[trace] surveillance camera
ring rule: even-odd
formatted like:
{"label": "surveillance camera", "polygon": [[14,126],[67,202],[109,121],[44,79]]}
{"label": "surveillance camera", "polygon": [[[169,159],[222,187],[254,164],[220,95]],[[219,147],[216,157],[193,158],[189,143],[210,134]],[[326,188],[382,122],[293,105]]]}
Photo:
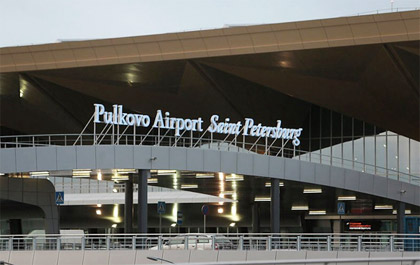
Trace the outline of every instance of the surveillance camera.
{"label": "surveillance camera", "polygon": [[399,192],[402,193],[406,193],[406,190],[403,189]]}
{"label": "surveillance camera", "polygon": [[151,157],[150,160],[152,160],[152,161],[157,159],[157,157]]}

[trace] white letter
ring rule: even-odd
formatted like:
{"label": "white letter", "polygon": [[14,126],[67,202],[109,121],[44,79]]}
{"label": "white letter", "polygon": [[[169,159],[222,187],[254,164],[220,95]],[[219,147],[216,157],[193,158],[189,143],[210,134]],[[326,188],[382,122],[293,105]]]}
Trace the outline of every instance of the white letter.
{"label": "white letter", "polygon": [[165,128],[163,118],[161,111],[162,110],[157,110],[157,112],[153,126],[153,128]]}
{"label": "white letter", "polygon": [[[213,115],[210,120],[211,124],[208,129],[208,130],[210,133],[214,133],[216,131],[217,127],[217,122],[219,118],[219,116],[217,115]],[[201,119],[200,117],[199,122]],[[200,127],[201,129],[201,126]]]}
{"label": "white letter", "polygon": [[248,135],[248,132],[249,128],[253,126],[254,122],[252,118],[245,118],[245,120],[243,135],[246,135],[244,136]]}
{"label": "white letter", "polygon": [[103,114],[104,114],[105,109],[103,105],[101,104],[94,104],[95,107],[94,120],[95,123],[100,123],[99,116]]}

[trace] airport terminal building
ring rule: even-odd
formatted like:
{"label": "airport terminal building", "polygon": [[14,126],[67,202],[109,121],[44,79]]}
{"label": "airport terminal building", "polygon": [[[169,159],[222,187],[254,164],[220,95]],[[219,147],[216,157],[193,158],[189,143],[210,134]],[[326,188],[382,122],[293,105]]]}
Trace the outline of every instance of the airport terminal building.
{"label": "airport terminal building", "polygon": [[39,229],[53,234],[65,229],[82,230],[86,233],[251,233],[420,233],[420,48],[420,11],[390,13],[265,25],[248,26],[144,36],[0,48],[0,234],[27,234]]}

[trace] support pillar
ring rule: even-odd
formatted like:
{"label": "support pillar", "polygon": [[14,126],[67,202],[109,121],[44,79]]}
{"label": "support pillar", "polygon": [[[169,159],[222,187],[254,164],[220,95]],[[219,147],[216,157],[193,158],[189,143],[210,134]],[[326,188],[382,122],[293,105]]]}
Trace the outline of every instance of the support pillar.
{"label": "support pillar", "polygon": [[127,233],[133,233],[132,229],[133,205],[133,177],[130,173],[128,179],[125,183],[125,194],[124,215],[124,232]]}
{"label": "support pillar", "polygon": [[137,219],[138,225],[138,233],[147,233],[147,190],[147,180],[150,176],[150,170],[139,170],[138,192],[138,209],[137,213],[138,213]]}
{"label": "support pillar", "polygon": [[279,179],[271,179],[271,186],[270,190],[271,198],[271,233],[279,233],[280,231],[280,190],[279,183],[280,183]]}
{"label": "support pillar", "polygon": [[252,206],[252,233],[259,233],[260,231],[260,227],[259,210],[259,204],[256,202],[254,202]]}
{"label": "support pillar", "polygon": [[403,202],[398,202],[397,213],[397,233],[402,234],[406,233],[405,232],[405,203]]}

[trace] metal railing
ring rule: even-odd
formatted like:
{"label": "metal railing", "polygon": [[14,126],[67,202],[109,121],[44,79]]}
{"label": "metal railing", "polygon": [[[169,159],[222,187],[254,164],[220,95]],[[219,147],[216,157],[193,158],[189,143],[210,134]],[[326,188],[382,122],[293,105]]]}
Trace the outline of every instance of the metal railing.
{"label": "metal railing", "polygon": [[383,252],[420,251],[420,234],[159,234],[108,234],[82,235],[6,235],[0,236],[0,251],[29,250],[119,250],[123,249],[142,250],[163,250],[167,249],[176,250],[190,249],[195,250],[280,250],[338,251],[358,251]]}
{"label": "metal railing", "polygon": [[181,147],[190,148],[200,148],[226,151],[254,153],[265,155],[283,157],[351,169],[374,174],[401,181],[411,183],[415,185],[420,185],[420,177],[415,175],[404,173],[399,171],[368,164],[363,162],[350,160],[318,153],[301,150],[295,146],[289,147],[292,144],[287,140],[273,140],[248,137],[248,140],[252,138],[253,142],[247,142],[245,137],[240,137],[233,135],[229,135],[223,139],[215,139],[212,134],[205,138],[203,133],[200,137],[196,137],[191,134],[187,136],[182,135],[178,137],[161,133],[154,135],[148,134],[144,135],[134,134],[95,134],[63,134],[29,135],[5,136],[0,137],[0,148],[18,148],[44,146],[107,145],[136,145],[159,146]]}

